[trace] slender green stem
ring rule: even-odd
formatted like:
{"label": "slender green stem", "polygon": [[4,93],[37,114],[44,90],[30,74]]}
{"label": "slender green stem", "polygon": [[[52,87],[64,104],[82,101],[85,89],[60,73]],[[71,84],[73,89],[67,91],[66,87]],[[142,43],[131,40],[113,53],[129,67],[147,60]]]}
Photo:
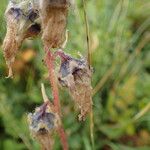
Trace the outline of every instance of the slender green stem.
{"label": "slender green stem", "polygon": [[[87,49],[88,55],[87,53],[88,59],[89,68],[91,68],[92,61],[91,56],[90,41],[90,36],[89,25],[87,16],[86,9],[85,0],[82,0],[83,5],[84,17],[86,31],[87,45]],[[91,139],[92,147],[93,150],[95,149],[94,138],[94,119],[93,110],[91,107],[90,118],[90,135]]]}
{"label": "slender green stem", "polygon": [[91,55],[90,42],[90,36],[89,25],[87,16],[86,9],[85,0],[82,0],[83,4],[84,17],[86,32],[87,43],[88,57],[88,61],[90,67],[92,62]]}
{"label": "slender green stem", "polygon": [[148,103],[141,111],[134,116],[133,121],[135,122],[143,116],[148,112],[150,111],[150,103]]}

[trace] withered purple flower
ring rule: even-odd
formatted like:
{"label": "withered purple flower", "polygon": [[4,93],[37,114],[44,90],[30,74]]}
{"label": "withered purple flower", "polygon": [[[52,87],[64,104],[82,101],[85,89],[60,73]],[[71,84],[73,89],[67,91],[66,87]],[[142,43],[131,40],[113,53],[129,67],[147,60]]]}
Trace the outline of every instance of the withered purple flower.
{"label": "withered purple flower", "polygon": [[55,106],[48,101],[41,106],[37,108],[33,114],[31,112],[28,116],[29,128],[31,133],[33,137],[34,138],[39,141],[39,142],[43,148],[47,150],[52,148],[53,146],[53,136],[55,133],[59,128],[61,124],[60,118],[57,112],[55,111],[54,107]]}
{"label": "withered purple flower", "polygon": [[92,70],[90,69],[86,60],[82,58],[80,59],[76,59],[68,55],[61,51],[59,51],[56,53],[60,56],[61,60],[61,66],[59,71],[58,76],[59,83],[63,86],[67,87],[69,90],[70,94],[74,100],[80,110],[79,118],[80,122],[81,120],[85,120],[86,115],[91,111],[92,105],[92,91],[91,82]]}
{"label": "withered purple flower", "polygon": [[37,36],[40,32],[40,23],[38,22],[39,14],[37,10],[35,10],[32,4],[29,0],[19,1],[13,0],[15,1],[10,1],[5,12],[5,14],[7,25],[7,32],[5,38],[3,42],[3,51],[6,62],[9,68],[9,73],[8,77],[12,77],[12,66],[15,59],[16,54],[22,43],[26,38]]}

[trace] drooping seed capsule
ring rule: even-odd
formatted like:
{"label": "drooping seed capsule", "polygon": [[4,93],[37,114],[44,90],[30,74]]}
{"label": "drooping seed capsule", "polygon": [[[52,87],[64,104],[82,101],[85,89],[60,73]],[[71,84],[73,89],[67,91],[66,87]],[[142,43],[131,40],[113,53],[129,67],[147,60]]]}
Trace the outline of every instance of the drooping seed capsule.
{"label": "drooping seed capsule", "polygon": [[[25,38],[33,37],[38,35],[40,32],[40,23],[37,22],[39,17],[38,11],[33,9],[32,4],[31,2],[27,0],[21,1],[22,0],[17,1],[13,0],[15,1],[10,1],[5,12],[5,16],[7,25],[7,32],[5,38],[3,42],[3,51],[5,59],[9,69],[9,73],[8,77],[11,77],[12,75],[12,66],[15,59],[16,54],[21,45]],[[38,25],[38,29],[37,27]]]}
{"label": "drooping seed capsule", "polygon": [[86,60],[82,58],[83,59],[75,59],[61,51],[59,51],[58,54],[61,58],[61,66],[59,71],[58,76],[59,83],[63,86],[68,88],[69,90],[70,95],[71,95],[78,107],[80,111],[79,118],[80,122],[82,120],[85,120],[86,115],[91,111],[92,107],[92,89],[91,82],[92,70],[90,69]]}

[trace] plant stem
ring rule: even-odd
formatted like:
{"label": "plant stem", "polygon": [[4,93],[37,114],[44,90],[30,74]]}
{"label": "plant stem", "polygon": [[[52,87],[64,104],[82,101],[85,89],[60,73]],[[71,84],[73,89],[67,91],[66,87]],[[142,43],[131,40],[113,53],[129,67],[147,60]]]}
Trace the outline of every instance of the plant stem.
{"label": "plant stem", "polygon": [[148,112],[150,111],[150,101],[140,112],[136,114],[136,115],[133,119],[134,122],[141,118],[143,116]]}
{"label": "plant stem", "polygon": [[[61,118],[61,112],[59,98],[59,93],[56,77],[54,67],[54,63],[55,57],[54,59],[53,55],[50,50],[46,47],[45,48],[46,57],[45,59],[46,65],[48,69],[49,74],[49,78],[52,89],[52,91],[54,99],[54,105],[57,112],[58,112],[60,116]],[[63,127],[62,126],[57,130],[59,131],[57,131],[60,137],[63,148],[63,150],[68,150],[67,135],[66,135]]]}
{"label": "plant stem", "polygon": [[93,109],[91,109],[90,116],[90,135],[91,139],[92,147],[93,150],[95,149],[94,136],[94,120]]}
{"label": "plant stem", "polygon": [[60,116],[61,112],[60,107],[59,97],[59,93],[57,84],[55,72],[54,67],[54,60],[53,56],[51,52],[48,48],[45,48],[46,57],[45,61],[46,59],[46,65],[48,69],[49,74],[49,78],[52,89],[52,93],[54,98],[54,105],[56,109],[56,110],[59,114]]}
{"label": "plant stem", "polygon": [[58,129],[58,133],[60,137],[63,148],[63,150],[68,150],[69,148],[68,149],[67,137],[64,130],[63,126],[62,126]]}
{"label": "plant stem", "polygon": [[90,43],[90,36],[89,27],[87,15],[86,10],[85,0],[82,0],[83,4],[84,18],[86,31],[87,45],[88,54],[88,58],[89,68],[92,62],[91,59],[92,61],[91,56]]}
{"label": "plant stem", "polygon": [[[89,68],[91,69],[92,60],[91,56],[90,41],[90,36],[89,25],[87,16],[86,9],[85,0],[82,0],[83,5],[84,17],[86,31],[87,45],[88,56],[88,60]],[[93,150],[95,149],[94,138],[94,121],[93,108],[91,108],[90,117],[90,135],[91,139],[92,147]],[[91,100],[92,102],[92,99]]]}

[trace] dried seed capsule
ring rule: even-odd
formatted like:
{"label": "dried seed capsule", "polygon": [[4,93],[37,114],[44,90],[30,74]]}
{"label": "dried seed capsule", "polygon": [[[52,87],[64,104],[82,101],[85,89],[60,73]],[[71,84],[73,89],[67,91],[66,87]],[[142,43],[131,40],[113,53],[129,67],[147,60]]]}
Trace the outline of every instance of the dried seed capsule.
{"label": "dried seed capsule", "polygon": [[32,114],[31,112],[28,116],[29,128],[31,133],[33,137],[34,138],[40,143],[43,149],[48,150],[52,149],[53,145],[53,136],[56,131],[60,126],[61,123],[59,115],[54,110],[54,106],[48,102],[45,102],[43,105],[38,108],[36,108],[35,112]]}
{"label": "dried seed capsule", "polygon": [[65,38],[66,23],[67,21],[68,7],[69,5],[68,1],[64,0],[39,0],[40,2],[39,8],[40,12],[40,16],[42,23],[42,28],[43,32],[42,37],[45,47],[46,46],[50,48],[56,48],[61,47],[62,44]]}
{"label": "dried seed capsule", "polygon": [[[7,25],[7,31],[3,44],[3,48],[4,56],[6,60],[6,62],[9,68],[9,77],[13,76],[12,75],[12,65],[14,61],[16,54],[22,43],[25,38],[37,36],[40,32],[40,25],[41,24],[37,23],[39,16],[38,11],[34,10],[31,3],[27,0],[21,1],[21,0],[19,1],[10,1],[5,12],[5,14]],[[34,25],[38,25],[39,28],[36,31],[37,27],[37,26]]]}
{"label": "dried seed capsule", "polygon": [[74,100],[80,110],[79,118],[80,122],[81,120],[85,120],[85,116],[91,111],[92,105],[92,93],[91,80],[92,72],[89,68],[88,64],[87,63],[84,59],[77,59],[70,57],[72,56],[67,55],[62,52],[58,52],[58,53],[62,60],[60,70],[58,74],[58,79],[60,84],[63,86],[67,87],[69,90],[70,94]]}

